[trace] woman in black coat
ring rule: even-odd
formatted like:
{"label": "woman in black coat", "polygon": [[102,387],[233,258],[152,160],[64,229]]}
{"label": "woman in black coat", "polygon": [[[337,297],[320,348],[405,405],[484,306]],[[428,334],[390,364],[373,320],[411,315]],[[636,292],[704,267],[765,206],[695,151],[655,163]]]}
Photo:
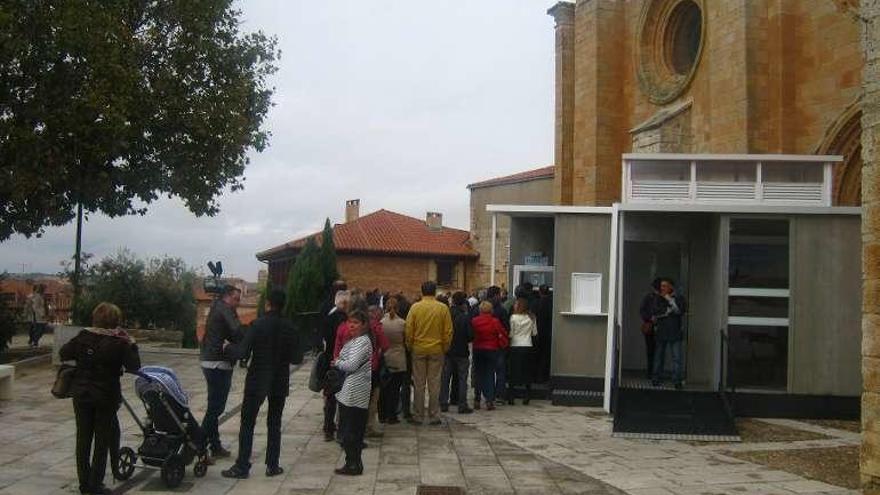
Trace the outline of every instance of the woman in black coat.
{"label": "woman in black coat", "polygon": [[[128,335],[118,329],[122,315],[118,307],[109,303],[100,303],[92,313],[93,327],[83,330],[60,349],[61,360],[76,360],[76,369],[71,385],[71,392],[76,420],[76,461],[80,492],[91,494],[112,493],[103,484],[109,450],[118,447],[118,421],[116,414],[121,402],[120,378],[123,368],[129,371],[136,371],[141,367],[137,347]],[[94,448],[90,461],[89,456],[94,441]]]}

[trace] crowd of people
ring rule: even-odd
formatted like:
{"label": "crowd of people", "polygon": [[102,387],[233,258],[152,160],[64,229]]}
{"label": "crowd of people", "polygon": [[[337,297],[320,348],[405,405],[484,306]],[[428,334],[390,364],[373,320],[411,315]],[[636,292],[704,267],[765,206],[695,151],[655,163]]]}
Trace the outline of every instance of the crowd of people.
{"label": "crowd of people", "polygon": [[[438,294],[435,282],[425,282],[414,303],[403,295],[350,289],[338,280],[320,310],[319,335],[330,366],[323,380],[324,440],[340,442],[345,454],[345,464],[334,471],[342,476],[363,474],[362,450],[367,446],[364,439],[383,436],[382,428],[405,421],[415,425],[440,425],[441,413],[456,405],[458,414],[469,414],[479,409],[490,411],[519,397],[528,405],[532,383],[549,379],[551,293],[545,285],[536,290],[528,284],[519,287],[510,301],[503,289],[494,286],[477,293]],[[209,311],[204,338],[200,343],[199,359],[207,390],[206,412],[196,435],[209,463],[233,455],[222,444],[218,424],[226,408],[236,361],[246,362],[247,370],[242,401],[237,458],[221,475],[240,479],[249,477],[256,419],[262,404],[268,402],[266,464],[266,477],[284,473],[280,463],[282,414],[289,390],[290,365],[302,362],[302,335],[282,313],[286,300],[283,290],[269,291],[265,314],[245,328],[236,313],[241,297],[240,289],[227,285]],[[76,458],[81,493],[109,493],[103,482],[108,459],[116,472],[120,435],[117,413],[122,401],[120,378],[123,371],[137,372],[141,365],[136,343],[118,327],[123,317],[118,307],[102,302],[92,314],[93,323],[61,348],[61,358],[77,363],[71,391],[77,427]],[[473,390],[472,408],[468,401],[468,391]]]}
{"label": "crowd of people", "polygon": [[[416,301],[411,303],[403,294],[392,295],[375,290],[366,293],[349,289],[340,281],[333,286],[332,297],[321,310],[321,332],[324,352],[331,353],[330,365],[346,374],[340,392],[331,387],[324,388],[324,440],[341,442],[346,454],[346,464],[335,471],[339,474],[356,475],[363,473],[361,450],[366,446],[365,438],[382,436],[379,424],[394,425],[403,419],[414,425],[441,425],[440,413],[455,405],[459,414],[469,414],[480,409],[491,411],[503,402],[512,405],[518,396],[525,405],[529,403],[532,383],[549,379],[552,302],[550,290],[544,285],[537,291],[529,284],[518,287],[512,300],[497,286],[469,295],[464,292],[438,294],[435,282],[425,282]],[[473,391],[472,408],[468,402],[469,382]]]}

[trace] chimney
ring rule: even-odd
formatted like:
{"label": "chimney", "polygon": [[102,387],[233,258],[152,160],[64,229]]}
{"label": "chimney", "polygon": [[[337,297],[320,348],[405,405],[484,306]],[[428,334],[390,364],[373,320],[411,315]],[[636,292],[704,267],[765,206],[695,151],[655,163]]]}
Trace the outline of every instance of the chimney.
{"label": "chimney", "polygon": [[426,212],[426,223],[430,231],[431,230],[442,230],[442,213],[434,212]]}
{"label": "chimney", "polygon": [[360,199],[354,199],[346,201],[345,216],[345,223],[349,223],[358,220],[359,216],[359,209]]}

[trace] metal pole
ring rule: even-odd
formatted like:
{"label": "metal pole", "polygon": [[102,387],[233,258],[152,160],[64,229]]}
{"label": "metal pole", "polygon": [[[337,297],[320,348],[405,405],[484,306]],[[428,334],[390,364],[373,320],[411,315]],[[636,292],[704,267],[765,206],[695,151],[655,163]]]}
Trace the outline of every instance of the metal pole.
{"label": "metal pole", "polygon": [[77,218],[76,241],[73,278],[72,282],[74,291],[73,296],[73,308],[76,307],[79,299],[81,286],[80,282],[81,272],[81,251],[82,229],[83,211],[81,202],[79,202],[77,206]]}
{"label": "metal pole", "polygon": [[491,264],[490,273],[490,286],[494,286],[495,284],[496,255],[497,233],[497,214],[493,212],[492,216],[491,237],[491,251],[490,260]]}

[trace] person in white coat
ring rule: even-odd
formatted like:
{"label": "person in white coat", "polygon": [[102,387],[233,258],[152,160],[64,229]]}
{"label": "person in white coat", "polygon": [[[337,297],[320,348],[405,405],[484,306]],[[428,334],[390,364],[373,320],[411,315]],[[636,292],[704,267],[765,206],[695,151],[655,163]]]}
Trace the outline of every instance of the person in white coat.
{"label": "person in white coat", "polygon": [[507,395],[509,404],[514,404],[514,392],[517,387],[525,387],[524,405],[529,403],[533,373],[533,363],[534,359],[533,348],[533,339],[537,334],[537,327],[534,316],[529,311],[528,301],[524,298],[519,298],[514,302],[513,313],[510,318],[510,340],[508,386]]}

